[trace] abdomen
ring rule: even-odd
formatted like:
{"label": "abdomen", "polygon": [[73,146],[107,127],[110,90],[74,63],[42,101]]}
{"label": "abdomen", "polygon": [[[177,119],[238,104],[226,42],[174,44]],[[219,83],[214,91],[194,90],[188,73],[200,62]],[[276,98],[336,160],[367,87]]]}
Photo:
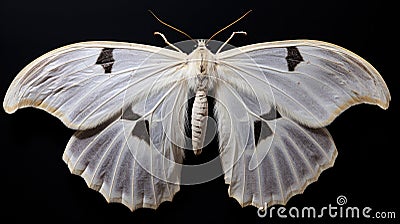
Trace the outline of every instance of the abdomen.
{"label": "abdomen", "polygon": [[206,91],[204,90],[197,90],[196,93],[192,109],[191,125],[192,133],[192,145],[194,152],[195,156],[200,154],[203,147],[207,128],[208,110],[208,105]]}

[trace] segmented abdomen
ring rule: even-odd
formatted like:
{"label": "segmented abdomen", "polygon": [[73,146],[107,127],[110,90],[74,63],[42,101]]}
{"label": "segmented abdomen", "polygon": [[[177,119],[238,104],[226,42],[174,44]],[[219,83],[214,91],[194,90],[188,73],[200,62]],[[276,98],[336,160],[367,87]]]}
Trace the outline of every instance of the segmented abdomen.
{"label": "segmented abdomen", "polygon": [[194,152],[195,155],[199,155],[203,146],[207,128],[208,105],[206,93],[204,90],[197,90],[195,98],[192,109],[191,127],[192,129],[192,144]]}

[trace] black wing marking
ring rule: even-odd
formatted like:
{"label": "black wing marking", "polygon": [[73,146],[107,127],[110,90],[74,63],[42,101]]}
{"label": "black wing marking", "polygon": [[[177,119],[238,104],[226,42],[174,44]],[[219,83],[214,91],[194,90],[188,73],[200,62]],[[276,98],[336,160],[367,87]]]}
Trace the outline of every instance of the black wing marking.
{"label": "black wing marking", "polygon": [[114,49],[112,48],[104,48],[101,52],[96,62],[96,64],[100,64],[103,68],[105,71],[105,73],[111,73],[112,67],[114,63],[113,52]]}
{"label": "black wing marking", "polygon": [[286,58],[285,58],[287,62],[289,72],[290,71],[294,71],[295,67],[301,62],[304,61],[304,60],[299,51],[297,47],[295,46],[289,46],[291,47],[287,47],[287,54]]}

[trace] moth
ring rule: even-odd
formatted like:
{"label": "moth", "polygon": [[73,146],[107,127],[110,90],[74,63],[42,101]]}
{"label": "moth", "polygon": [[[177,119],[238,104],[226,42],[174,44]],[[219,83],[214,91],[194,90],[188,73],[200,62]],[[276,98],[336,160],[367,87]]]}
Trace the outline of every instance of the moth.
{"label": "moth", "polygon": [[[13,113],[19,108],[34,107],[44,110],[58,118],[69,128],[76,130],[67,145],[63,157],[72,173],[82,176],[89,187],[101,192],[108,202],[119,202],[134,210],[142,207],[157,208],[163,201],[171,201],[182,183],[181,175],[186,148],[198,155],[207,143],[208,109],[213,106],[219,145],[219,158],[225,181],[229,186],[228,193],[243,206],[251,205],[260,207],[286,203],[293,195],[302,193],[309,184],[317,180],[322,171],[332,166],[337,156],[337,150],[331,136],[326,128],[338,115],[351,106],[362,103],[377,105],[384,109],[389,107],[390,93],[382,77],[366,60],[344,48],[325,42],[310,40],[294,40],[260,43],[226,50],[227,44],[234,34],[214,51],[209,48],[210,40],[193,40],[192,44],[193,50],[188,53],[173,45],[161,34],[169,48],[164,48],[132,43],[91,41],[73,44],[52,51],[38,58],[25,67],[12,82],[4,98],[3,107],[7,113]],[[191,138],[184,133],[187,128],[191,129]],[[208,100],[211,96],[215,100],[211,105]],[[191,106],[188,102],[190,98],[195,98]],[[190,118],[187,111],[192,108]]]}

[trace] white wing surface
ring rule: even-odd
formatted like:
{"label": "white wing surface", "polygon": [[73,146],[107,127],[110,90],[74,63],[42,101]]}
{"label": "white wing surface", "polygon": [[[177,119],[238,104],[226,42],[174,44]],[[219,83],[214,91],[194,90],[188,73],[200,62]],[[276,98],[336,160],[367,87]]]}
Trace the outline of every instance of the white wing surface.
{"label": "white wing surface", "polygon": [[[379,73],[366,61],[357,55],[338,46],[324,42],[307,40],[300,40],[296,41],[289,41],[273,42],[250,45],[226,51],[217,55],[220,70],[218,74],[220,78],[245,92],[249,91],[241,84],[246,83],[252,87],[252,91],[265,91],[258,94],[260,103],[265,104],[273,104],[281,114],[309,127],[324,127],[333,121],[335,117],[350,106],[361,103],[366,103],[378,105],[383,108],[387,108],[390,100],[390,95],[386,85]],[[245,81],[236,82],[235,76]]]}
{"label": "white wing surface", "polygon": [[137,44],[110,42],[84,42],[63,47],[52,51],[40,57],[28,65],[19,73],[10,86],[3,103],[6,112],[12,113],[19,108],[32,106],[42,109],[61,119],[67,127],[78,130],[93,128],[121,111],[125,95],[131,96],[127,100],[134,102],[142,100],[150,87],[154,85],[156,80],[164,79],[158,83],[160,88],[182,78],[175,71],[184,61],[186,54],[161,48]]}
{"label": "white wing surface", "polygon": [[63,47],[50,52],[35,60],[21,71],[10,86],[3,103],[5,109],[9,114],[23,107],[35,107],[45,110],[58,118],[68,127],[77,130],[68,143],[63,158],[72,173],[82,176],[90,188],[100,191],[109,202],[121,202],[133,210],[143,207],[157,208],[160,203],[167,200],[171,201],[175,193],[179,190],[180,168],[183,158],[183,147],[185,143],[184,124],[186,117],[186,105],[188,85],[183,78],[184,71],[182,67],[186,54],[160,48],[136,44],[109,42],[84,42]]}
{"label": "white wing surface", "polygon": [[390,95],[385,83],[377,71],[365,60],[353,53],[335,45],[318,41],[300,40],[256,44],[233,49],[217,54],[217,64],[218,84],[215,88],[216,104],[215,108],[218,125],[221,161],[226,183],[230,185],[229,192],[242,206],[251,205],[262,207],[266,205],[285,204],[290,197],[303,191],[309,184],[317,179],[322,171],[333,166],[337,153],[334,143],[329,133],[324,127],[329,124],[343,111],[353,105],[361,103],[375,104],[385,109],[389,106]]}

